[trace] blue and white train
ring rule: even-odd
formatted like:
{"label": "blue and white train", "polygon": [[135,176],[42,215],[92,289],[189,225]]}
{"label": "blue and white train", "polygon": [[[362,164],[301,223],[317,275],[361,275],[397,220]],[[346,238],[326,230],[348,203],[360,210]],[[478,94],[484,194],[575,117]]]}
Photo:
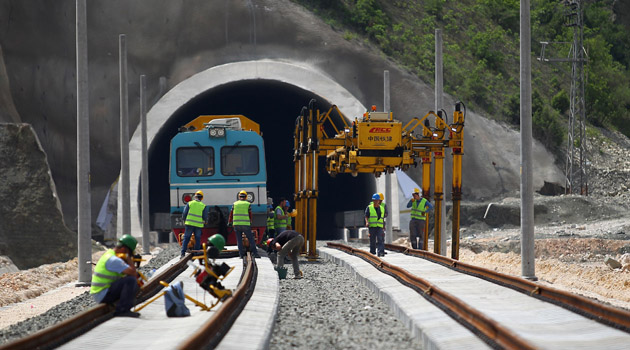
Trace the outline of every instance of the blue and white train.
{"label": "blue and white train", "polygon": [[203,202],[210,207],[208,221],[204,226],[201,242],[206,242],[207,238],[217,232],[225,236],[227,244],[236,245],[236,239],[232,227],[228,227],[227,223],[231,206],[237,199],[238,193],[243,190],[247,192],[247,199],[251,204],[253,216],[252,229],[259,244],[266,228],[267,206],[266,169],[264,145],[259,125],[242,115],[219,116],[201,116],[180,128],[180,132],[171,140],[170,155],[170,209],[172,229],[178,239],[185,229],[181,216],[187,202],[191,200],[196,191],[201,190],[204,194]]}

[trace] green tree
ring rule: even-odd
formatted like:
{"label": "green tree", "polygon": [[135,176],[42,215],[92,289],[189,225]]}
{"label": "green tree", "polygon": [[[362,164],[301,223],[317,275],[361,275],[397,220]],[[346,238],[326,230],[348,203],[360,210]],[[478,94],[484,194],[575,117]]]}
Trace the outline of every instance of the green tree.
{"label": "green tree", "polygon": [[570,103],[568,95],[565,90],[560,90],[552,99],[552,107],[560,113],[563,114],[570,108]]}

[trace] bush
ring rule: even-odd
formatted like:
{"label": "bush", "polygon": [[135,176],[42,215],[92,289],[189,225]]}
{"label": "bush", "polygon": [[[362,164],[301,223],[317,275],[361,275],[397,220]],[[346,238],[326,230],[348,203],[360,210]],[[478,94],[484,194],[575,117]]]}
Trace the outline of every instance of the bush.
{"label": "bush", "polygon": [[552,99],[551,104],[552,102],[552,107],[560,113],[563,114],[569,110],[570,106],[570,101],[568,96],[565,90],[562,90],[556,94]]}
{"label": "bush", "polygon": [[555,110],[546,105],[540,110],[533,114],[532,133],[539,140],[548,148],[556,151],[563,142],[565,130],[560,119],[560,114]]}

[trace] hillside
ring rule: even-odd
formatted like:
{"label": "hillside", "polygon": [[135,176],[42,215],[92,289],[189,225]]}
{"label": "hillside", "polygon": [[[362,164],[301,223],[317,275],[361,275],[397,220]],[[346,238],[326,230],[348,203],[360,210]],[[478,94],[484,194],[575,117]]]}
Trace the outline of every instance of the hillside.
{"label": "hillside", "polygon": [[[347,40],[364,40],[375,44],[387,55],[427,82],[432,83],[434,79],[434,32],[436,28],[442,29],[444,44],[444,86],[445,92],[467,102],[473,109],[519,128],[519,38],[520,0],[467,0],[452,2],[441,0],[388,1],[384,0],[292,0],[305,6],[319,15],[336,30],[343,31]],[[630,88],[626,83],[630,77],[630,37],[626,34],[630,16],[630,6],[620,1],[584,1],[584,46],[589,58],[585,68],[586,82],[586,112],[589,136],[599,133],[593,126],[617,130],[630,137]],[[571,42],[573,37],[573,29],[566,25],[568,9],[561,1],[543,0],[531,0],[532,53],[533,125],[534,136],[555,152],[559,160],[566,141],[566,128],[569,112],[569,98],[571,67],[569,63],[541,63],[535,59],[541,53],[540,41]],[[569,49],[569,45],[556,45],[550,54],[565,58]]]}

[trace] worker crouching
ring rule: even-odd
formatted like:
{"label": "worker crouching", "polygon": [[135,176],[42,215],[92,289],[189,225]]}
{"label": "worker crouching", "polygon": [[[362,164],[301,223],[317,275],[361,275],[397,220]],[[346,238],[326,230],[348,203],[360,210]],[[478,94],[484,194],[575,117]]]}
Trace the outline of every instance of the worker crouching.
{"label": "worker crouching", "polygon": [[269,250],[277,251],[277,269],[280,270],[284,267],[284,260],[287,255],[291,257],[295,279],[300,279],[303,275],[299,268],[298,258],[302,247],[304,243],[304,237],[299,232],[292,230],[285,230],[274,239],[270,239],[268,242]]}
{"label": "worker crouching", "polygon": [[138,275],[133,260],[134,251],[138,241],[130,235],[126,234],[120,238],[115,248],[107,250],[99,260],[95,268],[92,278],[90,292],[94,300],[98,303],[116,304],[114,316],[135,317],[140,317],[139,313],[131,311],[138,288],[137,279]]}

